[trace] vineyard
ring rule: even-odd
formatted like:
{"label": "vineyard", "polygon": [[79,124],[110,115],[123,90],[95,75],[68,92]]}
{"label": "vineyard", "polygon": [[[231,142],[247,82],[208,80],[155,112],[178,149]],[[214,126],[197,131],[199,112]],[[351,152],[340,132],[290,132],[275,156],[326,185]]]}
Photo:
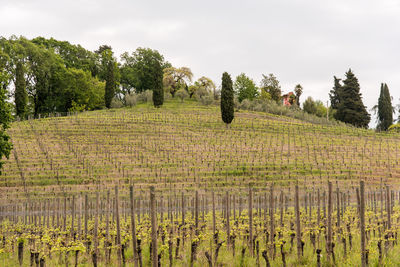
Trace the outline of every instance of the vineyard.
{"label": "vineyard", "polygon": [[0,177],[0,266],[124,266],[245,266],[399,266],[400,256],[395,253],[400,247],[397,238],[400,227],[400,193],[397,179],[400,175],[399,155],[400,139],[398,135],[382,133],[340,125],[317,125],[281,116],[255,112],[236,112],[232,125],[228,128],[222,123],[219,108],[188,101],[182,103],[170,100],[161,108],[155,108],[146,103],[130,108],[86,112],[64,117],[52,116],[40,119],[15,122],[9,131],[14,147]]}

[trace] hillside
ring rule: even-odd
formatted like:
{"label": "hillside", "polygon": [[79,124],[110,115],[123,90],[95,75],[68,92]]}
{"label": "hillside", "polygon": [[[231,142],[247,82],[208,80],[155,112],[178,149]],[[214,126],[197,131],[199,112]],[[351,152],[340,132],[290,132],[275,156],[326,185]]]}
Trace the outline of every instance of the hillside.
{"label": "hillside", "polygon": [[187,192],[196,187],[205,190],[222,188],[234,190],[247,187],[252,182],[256,188],[265,188],[268,183],[285,186],[298,180],[301,186],[309,187],[327,180],[337,181],[345,186],[350,185],[361,177],[378,184],[381,178],[394,183],[400,174],[399,159],[399,136],[378,134],[372,131],[346,127],[314,125],[285,117],[244,111],[237,112],[231,128],[227,129],[221,121],[219,107],[202,106],[196,102],[181,103],[169,100],[160,110],[144,103],[133,108],[85,112],[72,116],[15,122],[9,131],[14,147],[0,180],[1,199],[48,196],[88,191],[96,187],[105,188],[117,184],[121,185],[134,183],[137,191],[147,189],[149,184],[155,185],[157,190],[170,194],[183,189]]}

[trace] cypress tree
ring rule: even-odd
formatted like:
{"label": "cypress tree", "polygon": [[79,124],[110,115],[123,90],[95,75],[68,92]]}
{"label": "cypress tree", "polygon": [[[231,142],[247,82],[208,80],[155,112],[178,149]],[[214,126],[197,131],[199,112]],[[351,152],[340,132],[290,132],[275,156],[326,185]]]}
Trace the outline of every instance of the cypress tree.
{"label": "cypress tree", "polygon": [[334,86],[330,92],[329,95],[331,103],[331,108],[333,109],[337,109],[340,101],[340,98],[342,89],[342,85],[340,83],[341,79],[338,79],[335,75],[334,77]]}
{"label": "cypress tree", "polygon": [[107,68],[106,78],[105,91],[105,102],[106,108],[110,108],[112,100],[115,94],[115,86],[114,67],[114,63],[112,60],[108,63]]}
{"label": "cypress tree", "polygon": [[155,107],[159,107],[163,105],[164,98],[163,81],[163,69],[160,61],[154,61],[153,71],[154,75],[154,84],[155,88],[153,88],[153,103]]}
{"label": "cypress tree", "polygon": [[378,122],[377,129],[382,131],[386,131],[393,123],[393,109],[391,101],[391,98],[388,87],[386,83],[382,83],[381,85],[381,89],[380,94],[378,101]]}
{"label": "cypress tree", "polygon": [[16,65],[15,86],[15,101],[16,115],[20,117],[20,118],[24,118],[26,112],[27,102],[28,98],[26,88],[26,84],[24,76],[24,72],[23,65],[21,61],[18,61]]}
{"label": "cypress tree", "polygon": [[343,86],[339,95],[339,102],[337,108],[336,119],[353,125],[359,127],[367,128],[370,121],[370,115],[367,111],[362,101],[362,96],[360,92],[360,86],[356,77],[350,69],[346,74],[346,78],[343,82]]}
{"label": "cypress tree", "polygon": [[230,76],[227,72],[224,72],[222,76],[222,80],[221,101],[221,113],[223,122],[227,124],[227,125],[231,123],[234,117],[234,93],[232,84],[232,80]]}

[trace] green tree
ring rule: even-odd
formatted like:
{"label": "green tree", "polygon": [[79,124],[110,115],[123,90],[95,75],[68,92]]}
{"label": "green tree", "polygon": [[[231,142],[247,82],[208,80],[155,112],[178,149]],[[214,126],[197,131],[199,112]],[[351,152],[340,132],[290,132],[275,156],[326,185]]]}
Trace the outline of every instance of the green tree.
{"label": "green tree", "polygon": [[[268,76],[263,74],[262,76],[263,76],[261,83],[261,90],[266,92],[267,93],[268,93],[272,100],[276,101],[278,103],[281,99],[281,95],[282,93],[280,84],[276,77],[271,73]],[[263,95],[263,91],[261,94]]]}
{"label": "green tree", "polygon": [[389,127],[393,124],[393,112],[394,110],[392,106],[391,99],[392,101],[389,91],[388,87],[386,83],[382,83],[381,85],[380,96],[379,96],[377,108],[378,108],[378,117],[377,115],[378,122],[377,129],[381,131],[387,131]]}
{"label": "green tree", "polygon": [[327,113],[327,109],[324,105],[322,101],[318,100],[316,100],[314,101],[312,97],[309,97],[304,101],[303,106],[303,111],[308,113],[311,114],[315,115],[319,117],[326,117]]}
{"label": "green tree", "polygon": [[122,66],[121,67],[121,83],[123,91],[122,94],[131,93],[134,89],[136,93],[140,93],[148,90],[152,90],[159,87],[159,81],[153,78],[159,76],[159,71],[160,65],[162,70],[170,66],[169,62],[165,62],[164,58],[157,50],[153,50],[149,48],[142,48],[138,47],[134,52],[130,54],[126,52],[121,55]]}
{"label": "green tree", "polygon": [[299,84],[297,84],[294,89],[295,97],[295,101],[298,106],[300,106],[300,96],[302,95],[303,91],[303,87]]}
{"label": "green tree", "polygon": [[114,75],[114,69],[115,65],[113,61],[110,61],[108,64],[106,80],[105,89],[105,95],[104,97],[106,109],[111,107],[111,102],[115,95],[115,87],[116,87]]}
{"label": "green tree", "polygon": [[339,120],[353,125],[359,127],[367,128],[370,121],[370,115],[367,111],[362,101],[362,97],[360,91],[360,86],[356,77],[350,69],[346,74],[346,78],[343,82],[342,90],[339,96],[339,103],[337,108],[336,117]]}
{"label": "green tree", "polygon": [[245,99],[253,100],[254,98],[258,97],[259,94],[258,89],[255,84],[253,80],[248,77],[243,73],[241,73],[241,74],[237,76],[234,84],[234,88],[235,92],[238,96],[239,103],[240,102],[241,102]]}
{"label": "green tree", "polygon": [[234,117],[234,93],[232,84],[232,80],[230,76],[227,72],[224,72],[222,78],[221,100],[221,113],[223,122],[229,125],[232,121]]}
{"label": "green tree", "polygon": [[194,84],[189,86],[188,89],[189,97],[192,98],[195,94],[197,95],[204,96],[208,94],[213,93],[213,94],[215,98],[215,91],[216,87],[214,83],[210,78],[203,76],[197,80]]}
{"label": "green tree", "polygon": [[14,94],[15,105],[16,115],[20,117],[20,118],[24,118],[27,110],[27,102],[28,98],[26,88],[26,84],[24,74],[24,67],[22,61],[18,61],[16,65],[15,78],[15,96]]}
{"label": "green tree", "polygon": [[342,90],[342,86],[340,82],[341,80],[342,79],[338,79],[335,75],[334,78],[334,86],[330,92],[329,95],[331,104],[331,108],[335,110],[338,109],[339,104],[341,101]]}
{"label": "green tree", "polygon": [[317,107],[315,102],[312,97],[308,97],[304,102],[303,104],[303,108],[304,112],[306,112],[310,114],[314,114],[314,116],[317,112]]}
{"label": "green tree", "polygon": [[[80,45],[74,45],[66,41],[60,41],[53,38],[47,39],[43,37],[37,37],[32,39],[32,43],[46,48],[47,49],[53,50],[55,54],[59,55],[62,59],[64,63],[66,68],[70,68],[79,69],[90,72],[93,77],[98,76],[100,71],[99,58],[100,54],[98,53],[92,52],[84,48]],[[97,52],[102,51],[106,49],[111,49],[111,46],[101,46]]]}
{"label": "green tree", "polygon": [[10,142],[10,138],[6,131],[9,127],[12,119],[11,112],[11,105],[7,101],[7,93],[6,89],[9,84],[10,78],[7,72],[5,71],[7,62],[6,59],[7,57],[0,48],[0,175],[2,172],[2,168],[4,163],[1,159],[4,157],[9,158],[9,155],[12,148],[12,143]]}
{"label": "green tree", "polygon": [[180,89],[184,88],[184,89],[188,87],[187,83],[192,81],[193,74],[192,73],[190,69],[191,68],[186,67],[176,68],[174,67],[164,68],[164,73],[163,80],[164,88],[171,93],[172,97],[174,97],[175,93]]}
{"label": "green tree", "polygon": [[159,107],[163,105],[164,99],[163,77],[163,70],[162,61],[154,61],[152,65],[153,81],[153,89],[152,87],[153,93],[152,97],[153,101],[153,105],[156,107]]}

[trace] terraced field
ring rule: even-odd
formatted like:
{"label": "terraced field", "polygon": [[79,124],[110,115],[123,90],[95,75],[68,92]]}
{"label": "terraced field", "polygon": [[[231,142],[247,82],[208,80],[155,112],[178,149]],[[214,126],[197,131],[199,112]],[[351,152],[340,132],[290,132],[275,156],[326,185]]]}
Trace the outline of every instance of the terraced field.
{"label": "terraced field", "polygon": [[43,266],[46,262],[50,266],[65,266],[74,261],[76,266],[108,266],[112,265],[159,266],[206,266],[261,266],[262,255],[267,266],[361,266],[363,260],[375,266],[399,266],[400,259],[395,252],[400,246],[396,238],[400,230],[399,153],[399,136],[394,134],[382,134],[340,125],[322,126],[264,113],[237,111],[231,127],[226,127],[221,121],[219,108],[203,106],[195,102],[168,101],[162,108],[157,109],[145,103],[129,109],[105,110],[82,113],[66,117],[56,117],[15,122],[10,130],[14,148],[0,179],[0,266]]}
{"label": "terraced field", "polygon": [[363,130],[347,127],[315,125],[287,118],[260,113],[237,112],[232,126],[228,129],[221,121],[218,107],[206,107],[194,102],[184,103],[170,102],[159,110],[147,105],[141,105],[131,109],[108,110],[88,112],[66,117],[55,117],[14,123],[10,131],[14,148],[0,179],[0,198],[5,199],[58,196],[64,193],[72,194],[89,191],[93,188],[108,188],[114,185],[135,184],[136,190],[147,189],[149,184],[155,185],[157,191],[168,193],[179,191],[189,192],[195,188],[205,190],[218,188],[232,190],[247,188],[250,183],[261,190],[269,183],[273,182],[278,186],[287,186],[298,180],[301,185],[317,185],[328,180],[337,181],[342,185],[350,185],[362,178],[369,183],[378,182],[382,179],[386,182],[395,183],[400,176],[399,153],[399,136],[374,133],[370,130]]}

